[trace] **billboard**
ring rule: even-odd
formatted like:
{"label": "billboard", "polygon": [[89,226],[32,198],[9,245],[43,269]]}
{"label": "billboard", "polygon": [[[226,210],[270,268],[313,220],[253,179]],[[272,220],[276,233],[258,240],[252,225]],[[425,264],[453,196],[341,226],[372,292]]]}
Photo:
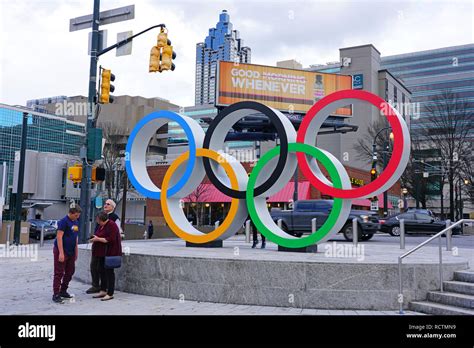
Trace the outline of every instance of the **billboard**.
{"label": "billboard", "polygon": [[[220,61],[219,65],[216,98],[216,105],[221,106],[229,105],[243,100],[259,102],[284,112],[306,113],[313,104],[325,96],[339,90],[352,89],[352,76],[313,72],[268,66]],[[336,109],[333,115],[352,116],[351,106]]]}

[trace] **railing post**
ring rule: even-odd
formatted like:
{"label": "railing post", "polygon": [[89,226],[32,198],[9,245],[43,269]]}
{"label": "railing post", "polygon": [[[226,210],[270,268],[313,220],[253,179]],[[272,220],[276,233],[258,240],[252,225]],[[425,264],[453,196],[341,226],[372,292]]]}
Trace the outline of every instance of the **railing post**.
{"label": "railing post", "polygon": [[440,291],[443,292],[443,282],[442,265],[442,237],[441,235],[437,238],[439,238],[439,267],[440,285]]}
{"label": "railing post", "polygon": [[400,222],[400,249],[405,249],[405,226],[404,219],[401,219]]}
{"label": "railing post", "polygon": [[317,218],[313,218],[311,221],[312,227],[312,233],[315,233],[317,229]]}
{"label": "railing post", "polygon": [[43,247],[44,243],[44,224],[41,228],[40,239],[40,247]]}
{"label": "railing post", "polygon": [[10,240],[11,224],[9,224],[8,226],[7,224],[7,229],[6,244],[8,245],[10,241]]}
{"label": "railing post", "polygon": [[354,246],[357,247],[358,241],[358,231],[357,218],[353,218],[352,222],[353,242]]}
{"label": "railing post", "polygon": [[402,283],[402,259],[400,256],[398,259],[398,264],[399,282],[399,294],[398,298],[399,306],[399,314],[403,314],[403,302]]}
{"label": "railing post", "polygon": [[[446,249],[447,251],[451,251],[452,249],[452,229],[449,229],[446,233]],[[448,218],[446,221],[446,228],[449,228],[451,224],[451,222]]]}
{"label": "railing post", "polygon": [[282,219],[278,219],[277,222],[278,228],[281,229],[282,229]]}
{"label": "railing post", "polygon": [[246,243],[250,243],[250,220],[247,220],[245,224],[245,239]]}

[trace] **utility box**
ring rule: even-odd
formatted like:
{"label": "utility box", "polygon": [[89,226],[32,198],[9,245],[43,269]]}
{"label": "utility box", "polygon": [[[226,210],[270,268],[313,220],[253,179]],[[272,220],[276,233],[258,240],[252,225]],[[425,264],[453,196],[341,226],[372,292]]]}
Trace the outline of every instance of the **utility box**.
{"label": "utility box", "polygon": [[102,129],[98,128],[93,128],[88,130],[87,139],[88,146],[87,147],[87,159],[90,161],[94,161],[98,160],[102,158]]}

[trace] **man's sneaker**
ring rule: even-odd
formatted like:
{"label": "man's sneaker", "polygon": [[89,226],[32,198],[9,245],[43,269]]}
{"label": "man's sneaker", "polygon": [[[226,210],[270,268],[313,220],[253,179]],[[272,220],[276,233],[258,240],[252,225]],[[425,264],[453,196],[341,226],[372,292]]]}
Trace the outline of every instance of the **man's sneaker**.
{"label": "man's sneaker", "polygon": [[258,243],[257,241],[254,241],[252,245],[252,248],[256,248],[256,247]]}
{"label": "man's sneaker", "polygon": [[95,287],[93,287],[89,288],[87,291],[86,289],[86,294],[90,294],[99,293],[100,291],[100,289]]}
{"label": "man's sneaker", "polygon": [[54,294],[52,298],[53,302],[58,303],[62,303],[60,304],[64,303],[62,297],[58,294],[55,295]]}
{"label": "man's sneaker", "polygon": [[67,292],[62,292],[59,294],[61,298],[69,298],[67,299],[74,297],[72,296]]}
{"label": "man's sneaker", "polygon": [[266,242],[262,242],[261,249],[264,249],[266,246]]}

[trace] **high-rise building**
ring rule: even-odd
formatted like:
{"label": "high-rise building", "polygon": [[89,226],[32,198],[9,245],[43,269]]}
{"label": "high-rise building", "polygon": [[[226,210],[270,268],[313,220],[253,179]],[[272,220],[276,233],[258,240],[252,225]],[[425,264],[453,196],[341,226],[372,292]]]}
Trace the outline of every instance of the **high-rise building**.
{"label": "high-rise building", "polygon": [[229,15],[226,10],[223,10],[219,17],[219,21],[215,28],[209,28],[209,34],[203,42],[196,44],[196,70],[195,93],[195,105],[212,104],[215,100],[216,77],[218,61],[222,60],[246,63],[251,63],[251,49],[245,46],[241,38],[238,30],[233,30],[233,25],[229,19]]}
{"label": "high-rise building", "polygon": [[456,46],[410,53],[383,57],[381,61],[382,67],[389,70],[392,74],[401,80],[412,91],[411,102],[418,105],[419,113],[413,118],[411,128],[414,136],[417,136],[417,131],[430,116],[430,114],[426,107],[434,103],[436,97],[448,90],[458,98],[466,102],[469,111],[474,111],[474,44],[468,44],[466,45]]}

